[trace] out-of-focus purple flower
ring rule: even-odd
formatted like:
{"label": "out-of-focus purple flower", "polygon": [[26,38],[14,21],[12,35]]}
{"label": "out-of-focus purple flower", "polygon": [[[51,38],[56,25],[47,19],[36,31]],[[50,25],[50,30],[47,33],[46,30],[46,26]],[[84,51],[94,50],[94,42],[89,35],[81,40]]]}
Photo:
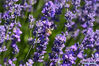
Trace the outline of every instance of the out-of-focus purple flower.
{"label": "out-of-focus purple flower", "polygon": [[64,0],[54,0],[54,2],[56,14],[61,14],[62,9],[64,6],[66,1]]}
{"label": "out-of-focus purple flower", "polygon": [[83,57],[83,53],[81,52],[79,52],[79,55],[78,53],[77,57],[82,59]]}
{"label": "out-of-focus purple flower", "polygon": [[85,3],[86,4],[82,6],[79,10],[79,13],[81,14],[78,14],[79,16],[78,15],[79,19],[78,17],[80,24],[81,22],[81,26],[86,29],[86,28],[93,27],[94,26],[93,22],[94,24],[96,14],[95,11],[96,11],[95,8],[96,4],[91,0],[90,1],[86,0],[84,1]]}
{"label": "out-of-focus purple flower", "polygon": [[10,59],[8,60],[8,64],[12,66],[15,66],[14,61],[15,61],[17,60],[13,60],[16,58],[12,59]]}
{"label": "out-of-focus purple flower", "polygon": [[76,7],[79,7],[80,5],[81,0],[72,0],[72,4]]}
{"label": "out-of-focus purple flower", "polygon": [[62,59],[63,57],[63,62],[62,66],[67,65],[65,66],[71,65],[72,66],[72,64],[75,64],[76,56],[75,58],[72,54],[68,53],[70,54],[63,54],[63,55]]}
{"label": "out-of-focus purple flower", "polygon": [[67,20],[71,20],[75,18],[76,18],[76,14],[74,14],[70,11],[67,11],[65,15],[65,17]]}
{"label": "out-of-focus purple flower", "polygon": [[14,14],[18,16],[21,16],[22,6],[19,4],[15,4],[14,9]]}
{"label": "out-of-focus purple flower", "polygon": [[18,54],[19,50],[19,49],[17,45],[16,44],[12,44],[12,46],[14,50],[13,49],[14,52],[13,53],[17,52]]}
{"label": "out-of-focus purple flower", "polygon": [[95,34],[94,35],[95,44],[99,46],[99,30],[96,30]]}
{"label": "out-of-focus purple flower", "polygon": [[67,27],[68,29],[68,31],[70,31],[69,27],[70,28],[72,29],[72,27],[75,23],[71,21],[67,21],[69,22],[65,23],[65,27]]}
{"label": "out-of-focus purple flower", "polygon": [[5,36],[6,32],[5,34],[6,30],[5,27],[2,25],[0,25],[0,43],[3,43],[5,39]]}
{"label": "out-of-focus purple flower", "polygon": [[12,0],[15,2],[20,1],[18,0]]}
{"label": "out-of-focus purple flower", "polygon": [[29,18],[30,22],[34,22],[35,20],[32,15],[29,15]]}
{"label": "out-of-focus purple flower", "polygon": [[29,59],[27,63],[26,61],[26,65],[29,66],[33,66],[33,62],[34,63],[32,59]]}
{"label": "out-of-focus purple flower", "polygon": [[36,39],[33,39],[31,36],[28,40],[29,44],[34,45]]}
{"label": "out-of-focus purple flower", "polygon": [[16,40],[20,41],[20,34],[22,34],[22,33],[18,27],[14,28],[13,32],[16,34],[14,36],[18,39]]}
{"label": "out-of-focus purple flower", "polygon": [[76,37],[79,35],[80,29],[78,29],[75,31],[73,36]]}
{"label": "out-of-focus purple flower", "polygon": [[10,58],[8,61],[9,64],[12,64],[12,60]]}
{"label": "out-of-focus purple flower", "polygon": [[77,44],[73,44],[75,45],[70,46],[71,49],[75,51],[78,49],[78,45]]}
{"label": "out-of-focus purple flower", "polygon": [[7,50],[6,46],[2,46],[4,47],[0,47],[0,52],[7,51]]}
{"label": "out-of-focus purple flower", "polygon": [[37,0],[29,0],[29,4],[32,5],[36,4],[37,2]]}
{"label": "out-of-focus purple flower", "polygon": [[12,18],[13,19],[18,16],[21,16],[22,12],[21,14],[22,9],[22,5],[18,4],[15,4],[15,2],[19,1],[17,0],[6,0],[6,2],[5,7],[6,11],[3,16],[4,19],[7,19]]}
{"label": "out-of-focus purple flower", "polygon": [[34,22],[35,20],[32,15],[29,15],[29,20],[30,24],[29,27],[31,30],[34,26]]}
{"label": "out-of-focus purple flower", "polygon": [[65,6],[65,8],[69,8],[70,6],[70,5],[66,3]]}
{"label": "out-of-focus purple flower", "polygon": [[1,24],[2,14],[2,13],[0,13],[0,22]]}
{"label": "out-of-focus purple flower", "polygon": [[17,60],[16,56],[14,59],[13,57],[13,61],[16,61]]}
{"label": "out-of-focus purple flower", "polygon": [[3,13],[3,17],[2,18],[6,20],[12,17],[8,14],[11,14],[7,11]]}
{"label": "out-of-focus purple flower", "polygon": [[32,5],[29,5],[26,1],[22,7],[25,11],[31,12],[32,10]]}

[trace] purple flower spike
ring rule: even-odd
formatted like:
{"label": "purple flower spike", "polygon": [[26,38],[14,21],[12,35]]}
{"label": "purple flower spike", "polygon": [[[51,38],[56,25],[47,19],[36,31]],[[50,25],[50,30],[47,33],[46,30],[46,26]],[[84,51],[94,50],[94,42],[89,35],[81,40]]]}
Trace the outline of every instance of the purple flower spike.
{"label": "purple flower spike", "polygon": [[5,31],[6,31],[4,26],[2,25],[0,25],[0,43],[3,43],[5,39]]}
{"label": "purple flower spike", "polygon": [[55,15],[55,6],[53,2],[51,1],[50,1],[46,3],[42,11],[42,12],[45,16],[54,17]]}
{"label": "purple flower spike", "polygon": [[14,28],[13,32],[16,34],[14,36],[16,37],[19,42],[20,42],[20,34],[22,34],[22,33],[18,27]]}
{"label": "purple flower spike", "polygon": [[62,58],[58,57],[63,54],[63,53],[62,49],[66,46],[64,44],[66,41],[66,37],[64,33],[64,35],[60,34],[58,34],[55,38],[53,47],[52,48],[52,53],[49,53],[49,58],[51,62],[50,66],[51,65],[53,65],[51,66],[56,65],[57,61],[60,65],[60,59]]}

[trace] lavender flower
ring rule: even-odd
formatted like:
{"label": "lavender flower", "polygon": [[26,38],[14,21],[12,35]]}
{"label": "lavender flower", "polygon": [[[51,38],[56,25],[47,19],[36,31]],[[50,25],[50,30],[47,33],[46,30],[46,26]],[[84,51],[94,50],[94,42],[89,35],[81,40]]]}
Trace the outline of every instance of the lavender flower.
{"label": "lavender flower", "polygon": [[[53,24],[53,22],[51,22],[48,20],[43,20],[45,21],[40,20],[36,22],[36,26],[35,29],[37,29],[33,31],[33,34],[35,34],[35,37],[39,38],[37,40],[37,45],[36,50],[37,50],[34,54],[33,61],[35,62],[39,61],[37,62],[43,62],[43,60],[44,56],[43,56],[46,52],[46,47],[47,49],[46,45],[47,46],[49,40],[48,37],[49,36],[51,35],[50,31],[53,30],[54,27],[52,26]],[[48,30],[49,30],[49,31],[48,32]]]}
{"label": "lavender flower", "polygon": [[98,45],[99,45],[99,30],[96,30],[95,35],[94,33],[94,38],[93,39],[95,40],[95,44]]}
{"label": "lavender flower", "polygon": [[94,33],[92,29],[93,28],[89,28],[85,37],[83,41],[82,42],[83,47],[86,48],[91,47],[89,48],[94,47],[95,40],[93,39],[94,35]]}
{"label": "lavender flower", "polygon": [[51,1],[50,1],[46,3],[42,11],[42,12],[45,16],[54,17],[55,15],[55,6],[53,2]]}
{"label": "lavender flower", "polygon": [[2,46],[4,47],[0,47],[0,52],[2,52],[7,51],[7,50],[6,46]]}
{"label": "lavender flower", "polygon": [[9,65],[14,66],[16,65],[14,63],[12,63],[18,59],[14,58],[13,59],[9,59],[8,62]]}
{"label": "lavender flower", "polygon": [[64,44],[66,41],[66,36],[61,34],[60,34],[56,36],[55,39],[54,44],[52,48],[52,53],[49,54],[49,56],[51,63],[50,65],[53,66],[55,63],[55,66],[57,62],[60,62],[59,58],[60,59],[59,55],[63,54],[63,53],[62,49],[66,46]]}
{"label": "lavender flower", "polygon": [[76,8],[80,6],[80,4],[81,0],[72,0],[72,4],[73,4],[75,8],[76,6]]}
{"label": "lavender flower", "polygon": [[67,20],[71,20],[77,17],[76,16],[76,15],[71,12],[72,11],[67,11],[65,15],[65,16]]}
{"label": "lavender flower", "polygon": [[37,2],[37,0],[29,0],[29,4],[32,5],[36,4]]}
{"label": "lavender flower", "polygon": [[95,15],[96,17],[95,8],[94,9],[95,5],[96,4],[92,3],[92,1],[85,1],[85,5],[80,9],[81,12],[79,13],[81,13],[79,17],[80,23],[81,21],[81,25],[83,28],[92,27],[93,25],[94,20],[95,22],[95,17],[94,19]]}
{"label": "lavender flower", "polygon": [[33,62],[34,63],[32,59],[29,59],[27,63],[26,61],[26,65],[29,66],[33,66]]}
{"label": "lavender flower", "polygon": [[15,33],[14,37],[15,35],[15,39],[16,37],[19,42],[20,40],[20,34],[22,34],[22,33],[18,27],[14,28],[13,32]]}
{"label": "lavender flower", "polygon": [[71,66],[76,63],[75,61],[77,58],[78,53],[80,52],[79,45],[77,44],[72,45],[71,47],[67,47],[65,50],[65,52],[62,57],[63,63],[60,65],[65,66],[69,66],[67,65]]}
{"label": "lavender flower", "polygon": [[55,37],[54,45],[52,49],[53,53],[54,51],[57,52],[53,49],[55,48],[60,51],[57,53],[59,54],[63,54],[62,49],[63,47],[64,49],[64,43],[66,42],[66,38],[65,35],[60,34]]}
{"label": "lavender flower", "polygon": [[26,11],[31,12],[32,10],[32,5],[30,5],[26,2],[23,3],[25,4],[21,7]]}
{"label": "lavender flower", "polygon": [[35,19],[34,19],[32,15],[29,15],[29,19],[30,23],[29,28],[32,29],[33,28]]}
{"label": "lavender flower", "polygon": [[3,43],[5,39],[5,36],[6,32],[5,34],[6,30],[5,27],[2,25],[0,25],[0,43]]}

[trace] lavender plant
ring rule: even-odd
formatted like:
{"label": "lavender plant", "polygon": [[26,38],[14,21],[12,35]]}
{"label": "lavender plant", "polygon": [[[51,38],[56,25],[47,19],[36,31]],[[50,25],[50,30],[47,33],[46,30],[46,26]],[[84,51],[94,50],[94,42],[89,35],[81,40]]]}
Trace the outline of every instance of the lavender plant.
{"label": "lavender plant", "polygon": [[99,66],[99,19],[99,1],[97,0],[0,0],[0,66],[84,66]]}

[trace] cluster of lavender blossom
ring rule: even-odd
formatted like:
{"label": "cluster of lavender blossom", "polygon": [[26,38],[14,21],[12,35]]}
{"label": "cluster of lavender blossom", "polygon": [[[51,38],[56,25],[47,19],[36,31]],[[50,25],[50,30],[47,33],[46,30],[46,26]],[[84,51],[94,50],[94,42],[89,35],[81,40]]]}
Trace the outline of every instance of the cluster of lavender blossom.
{"label": "cluster of lavender blossom", "polygon": [[[6,0],[4,2],[4,12],[2,12],[0,13],[0,55],[4,56],[2,58],[0,57],[0,66],[9,66],[10,64],[11,66],[16,66],[17,64],[18,66],[38,66],[37,63],[42,63],[44,66],[73,66],[73,65],[84,65],[84,66],[90,66],[91,64],[92,66],[99,66],[99,30],[98,29],[94,29],[94,24],[99,24],[99,20],[95,20],[99,18],[99,12],[98,8],[99,8],[99,4],[98,3],[99,1],[98,0],[54,0],[54,1],[49,1],[49,0],[46,0],[46,3],[44,5],[43,9],[42,9],[41,13],[42,13],[42,15],[41,18],[37,20],[36,18],[35,19],[32,13],[35,10],[33,9],[34,4],[36,4],[38,1],[37,0],[29,0],[28,2],[27,0],[22,0],[22,3],[19,3],[20,0]],[[31,31],[29,32],[30,34],[27,40],[29,45],[31,46],[25,57],[25,59],[21,59],[22,60],[22,62],[17,59],[17,56],[20,53],[20,49],[19,49],[17,44],[20,43],[22,39],[21,38],[23,31],[20,29],[23,27],[21,24],[25,23],[25,22],[20,22],[20,19],[25,19],[28,21],[29,24],[28,23],[29,31]],[[61,32],[57,34],[54,40],[50,51],[47,51],[47,48],[50,48],[48,47],[48,44],[50,44],[51,39],[50,39],[50,36],[52,36],[54,32],[57,28],[60,25],[61,26],[61,21],[60,20],[61,19],[61,17],[59,17],[60,19],[57,18],[57,16],[60,16],[62,14],[63,10],[65,11],[64,17],[65,20],[63,30],[61,30]],[[73,42],[70,40],[71,38],[75,40],[77,40],[78,37],[79,41],[68,46],[68,41]],[[84,63],[84,61],[90,61],[91,60],[94,61],[94,63]],[[30,51],[33,51],[32,55],[28,58]],[[45,61],[45,56],[48,55],[47,59],[49,60]],[[11,55],[11,56],[6,56],[6,53],[11,53],[9,55]],[[24,14],[27,13],[28,11],[29,15]],[[57,22],[57,19],[60,21],[60,22]],[[81,34],[83,37],[79,37]],[[59,23],[59,25],[56,24]],[[25,62],[24,60],[26,60]]]}

